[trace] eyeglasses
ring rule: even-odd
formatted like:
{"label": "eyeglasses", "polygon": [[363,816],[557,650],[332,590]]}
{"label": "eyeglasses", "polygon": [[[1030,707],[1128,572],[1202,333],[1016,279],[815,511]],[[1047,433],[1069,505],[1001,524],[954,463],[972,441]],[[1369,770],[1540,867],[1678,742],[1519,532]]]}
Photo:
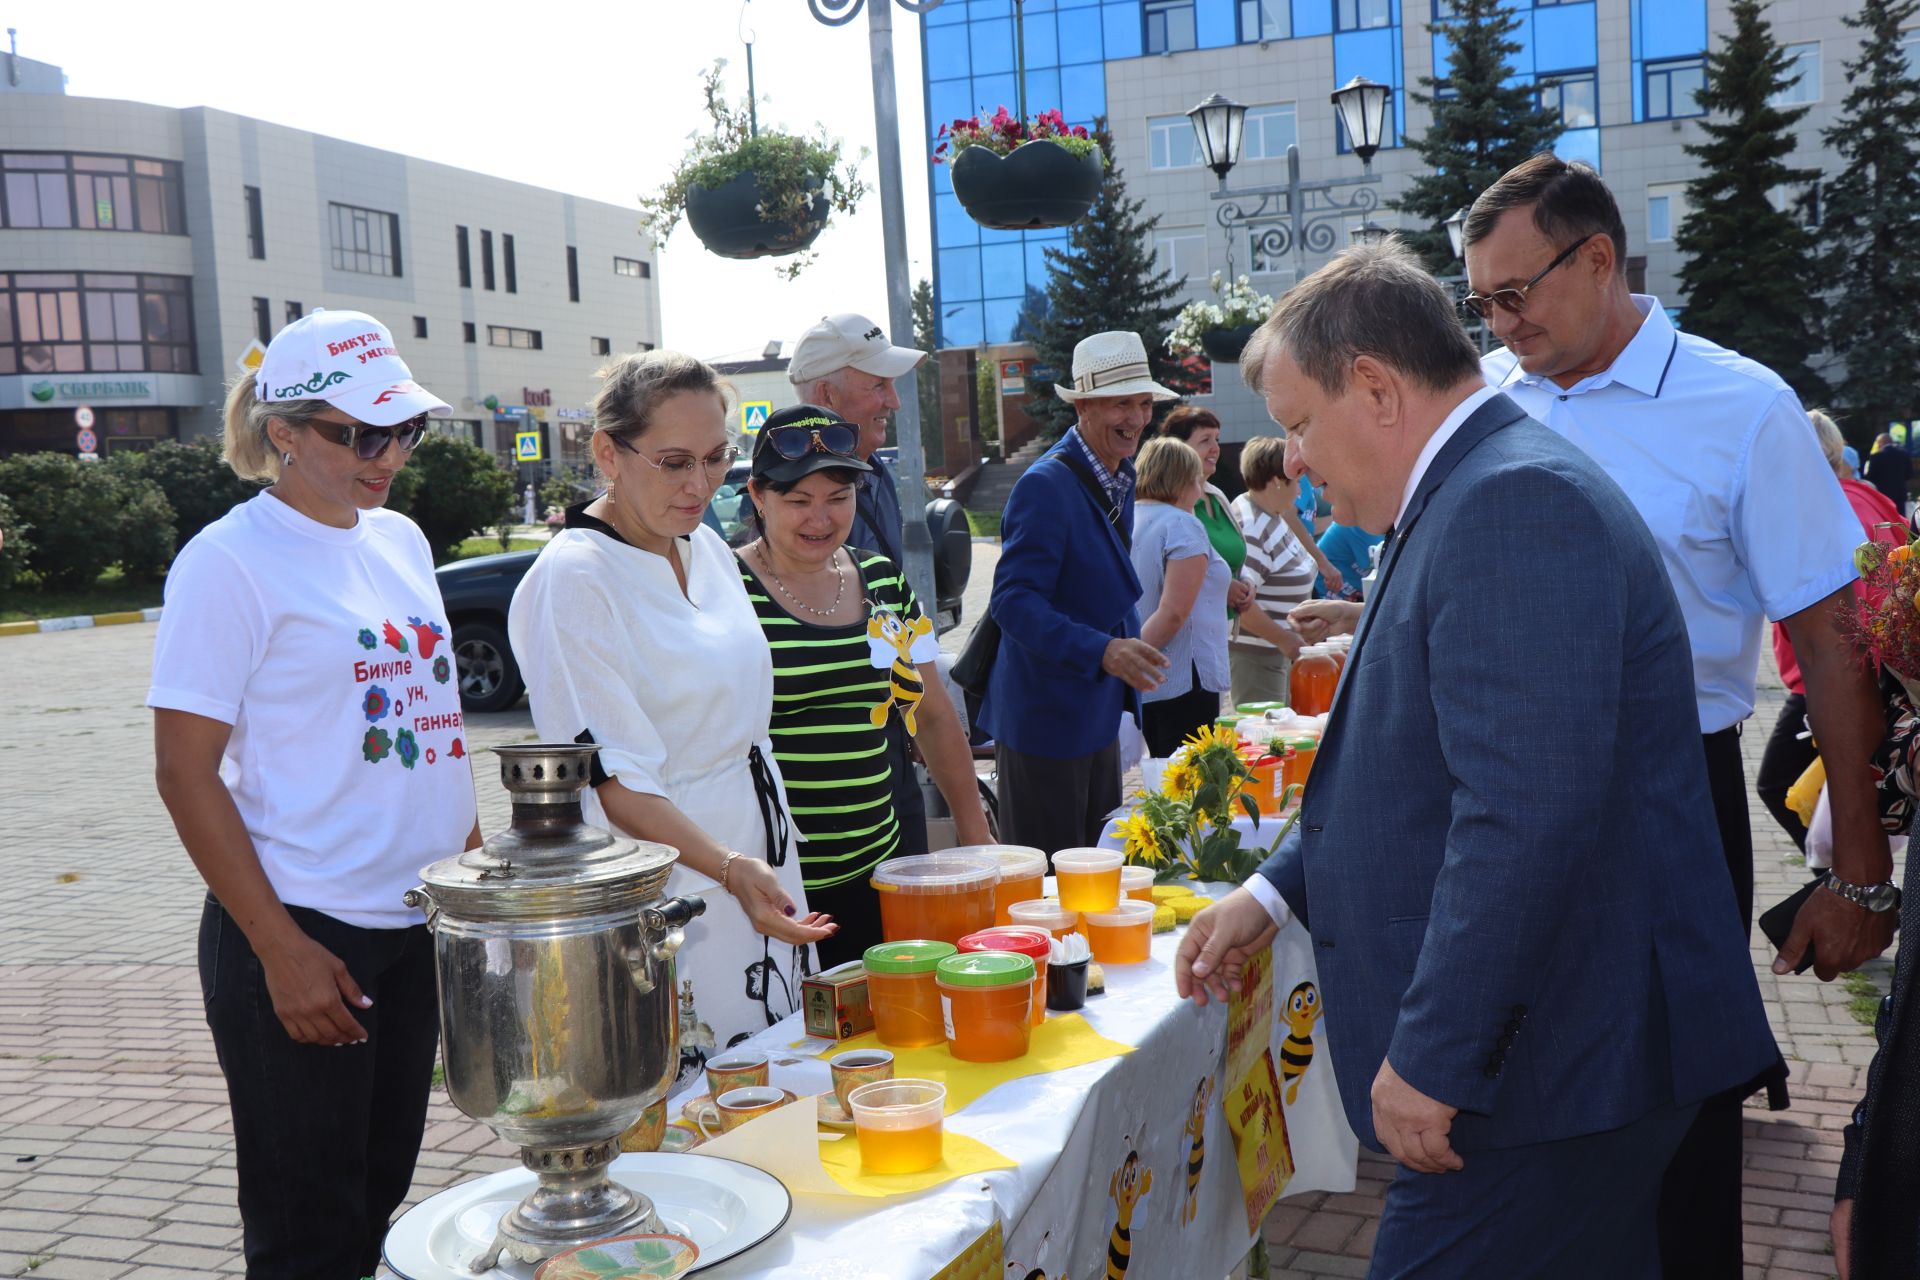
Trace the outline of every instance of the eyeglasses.
{"label": "eyeglasses", "polygon": [[844,455],[853,454],[857,438],[853,428],[845,424],[834,423],[825,425],[790,424],[763,430],[769,446],[783,459],[796,460],[816,451]]}
{"label": "eyeglasses", "polygon": [[1590,235],[1575,242],[1559,253],[1549,264],[1518,288],[1498,289],[1487,295],[1471,292],[1462,298],[1458,304],[1463,311],[1468,311],[1484,319],[1490,318],[1492,309],[1496,305],[1514,315],[1522,315],[1525,311],[1528,292],[1543,279],[1569,258],[1594,236]]}
{"label": "eyeglasses", "polygon": [[320,418],[309,419],[307,424],[325,439],[353,451],[357,458],[370,461],[384,454],[390,443],[397,443],[402,454],[412,452],[426,432],[430,414],[422,413],[393,426],[374,426],[354,421],[343,423]]}
{"label": "eyeglasses", "polygon": [[740,452],[736,446],[727,446],[699,460],[687,453],[673,453],[665,455],[657,462],[619,435],[609,435],[615,445],[638,457],[666,477],[679,482],[691,477],[697,467],[703,470],[708,482],[716,482],[723,477]]}

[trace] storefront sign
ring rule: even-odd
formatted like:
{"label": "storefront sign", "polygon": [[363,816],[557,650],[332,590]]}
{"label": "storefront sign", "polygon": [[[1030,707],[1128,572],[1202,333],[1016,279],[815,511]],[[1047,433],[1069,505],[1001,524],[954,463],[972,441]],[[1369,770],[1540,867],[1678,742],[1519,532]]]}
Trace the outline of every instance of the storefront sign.
{"label": "storefront sign", "polygon": [[561,408],[554,411],[554,417],[560,422],[593,422],[593,415],[590,410],[566,408]]}
{"label": "storefront sign", "polygon": [[535,390],[530,388],[523,388],[523,401],[526,406],[550,407],[552,403],[550,389]]}
{"label": "storefront sign", "polygon": [[39,379],[28,383],[27,390],[32,402],[41,405],[81,405],[93,401],[152,402],[156,398],[153,379],[149,378],[90,378],[86,379]]}

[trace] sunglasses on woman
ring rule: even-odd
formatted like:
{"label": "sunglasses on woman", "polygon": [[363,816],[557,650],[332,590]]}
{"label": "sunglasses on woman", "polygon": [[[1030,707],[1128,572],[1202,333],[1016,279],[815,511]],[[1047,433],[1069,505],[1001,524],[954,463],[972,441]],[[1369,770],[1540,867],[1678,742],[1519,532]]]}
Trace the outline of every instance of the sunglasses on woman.
{"label": "sunglasses on woman", "polygon": [[391,443],[397,443],[401,453],[411,453],[427,430],[429,414],[423,413],[393,426],[373,426],[355,421],[343,423],[322,419],[310,419],[307,424],[325,439],[353,451],[357,458],[369,461],[380,457]]}
{"label": "sunglasses on woman", "polygon": [[822,419],[812,422],[792,423],[762,430],[768,446],[783,459],[797,460],[812,452],[852,455],[856,442],[856,432],[851,426]]}

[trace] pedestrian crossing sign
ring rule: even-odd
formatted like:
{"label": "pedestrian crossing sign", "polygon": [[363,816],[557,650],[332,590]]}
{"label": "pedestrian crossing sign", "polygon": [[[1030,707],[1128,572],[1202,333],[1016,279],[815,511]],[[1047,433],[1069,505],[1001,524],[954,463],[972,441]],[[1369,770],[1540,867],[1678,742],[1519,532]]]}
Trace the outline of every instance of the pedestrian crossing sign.
{"label": "pedestrian crossing sign", "polygon": [[515,435],[515,457],[518,462],[538,462],[543,460],[541,433],[537,431],[521,431]]}
{"label": "pedestrian crossing sign", "polygon": [[771,413],[771,403],[763,401],[743,402],[741,408],[742,432],[749,434],[755,433],[764,425]]}

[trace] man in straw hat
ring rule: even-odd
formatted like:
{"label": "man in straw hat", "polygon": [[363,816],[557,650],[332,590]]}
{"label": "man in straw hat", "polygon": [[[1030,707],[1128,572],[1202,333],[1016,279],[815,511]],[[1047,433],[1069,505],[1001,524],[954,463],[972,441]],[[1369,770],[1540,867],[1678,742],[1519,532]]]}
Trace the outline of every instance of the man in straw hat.
{"label": "man in straw hat", "polygon": [[1074,349],[1071,386],[1056,385],[1056,394],[1074,406],[1078,422],[1016,482],[1002,518],[1003,544],[989,607],[1001,638],[978,719],[997,742],[1001,839],[1050,851],[1096,843],[1108,814],[1121,803],[1118,735],[1122,715],[1140,716],[1140,693],[1159,686],[1168,660],[1140,637],[1136,605],[1142,590],[1129,556],[1134,514],[1133,456],[1159,402],[1177,395],[1152,380],[1142,339],[1130,332],[1102,332],[1081,340]]}

